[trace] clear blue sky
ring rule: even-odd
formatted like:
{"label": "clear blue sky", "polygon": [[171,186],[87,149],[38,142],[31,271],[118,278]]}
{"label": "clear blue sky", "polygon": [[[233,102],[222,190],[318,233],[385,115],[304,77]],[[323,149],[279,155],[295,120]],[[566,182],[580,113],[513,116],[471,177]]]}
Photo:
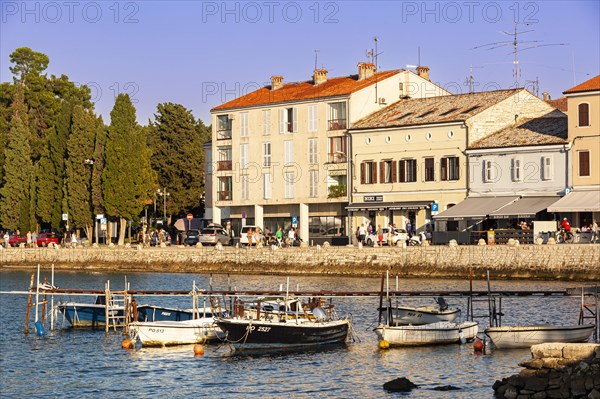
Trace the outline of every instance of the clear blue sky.
{"label": "clear blue sky", "polygon": [[431,79],[454,92],[468,90],[464,84],[471,63],[478,86],[509,88],[513,83],[512,47],[502,47],[491,50],[471,48],[489,43],[513,40],[500,31],[513,31],[515,18],[519,20],[518,31],[534,30],[519,36],[519,40],[540,41],[534,44],[566,43],[561,46],[544,46],[520,53],[521,85],[539,78],[539,92],[547,91],[556,99],[565,90],[600,73],[600,1],[495,1],[424,2],[420,1],[266,1],[244,2],[200,1],[54,1],[1,1],[0,58],[0,81],[11,81],[9,54],[19,47],[26,46],[50,56],[49,74],[67,74],[74,81],[92,86],[97,111],[108,121],[116,92],[128,92],[137,103],[138,119],[143,125],[152,117],[159,102],[181,103],[208,124],[211,108],[268,82],[271,75],[283,75],[286,81],[309,80],[314,68],[315,49],[319,49],[317,66],[329,69],[329,77],[356,74],[356,63],[366,60],[365,50],[373,48],[373,38],[378,36],[379,64],[381,70],[403,68],[408,64],[417,64],[419,45],[421,50],[421,64],[429,66]]}

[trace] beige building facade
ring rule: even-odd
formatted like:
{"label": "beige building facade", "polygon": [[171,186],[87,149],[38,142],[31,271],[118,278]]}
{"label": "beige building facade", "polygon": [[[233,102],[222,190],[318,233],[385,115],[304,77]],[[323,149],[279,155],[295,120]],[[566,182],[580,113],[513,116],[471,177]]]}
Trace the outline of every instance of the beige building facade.
{"label": "beige building facade", "polygon": [[347,230],[347,219],[349,156],[347,129],[364,116],[379,110],[402,97],[440,96],[448,93],[428,79],[428,69],[421,69],[418,74],[404,70],[377,72],[373,64],[359,62],[357,74],[344,77],[328,78],[326,70],[315,70],[311,81],[284,83],[281,76],[271,77],[271,85],[216,107],[212,111],[212,162],[209,173],[212,178],[212,202],[207,204],[207,210],[215,222],[230,220],[237,233],[242,225],[254,225],[274,231],[281,226],[285,231],[291,227],[297,228],[298,235],[306,241],[324,236],[344,235]]}
{"label": "beige building facade", "polygon": [[554,212],[558,212],[569,219],[572,226],[576,227],[589,226],[594,219],[600,223],[600,75],[599,75],[564,92],[567,98],[568,132],[568,138],[571,145],[572,191],[549,209]]}
{"label": "beige building facade", "polygon": [[469,144],[522,120],[551,113],[553,108],[524,89],[485,92],[430,98],[401,100],[387,108],[358,121],[350,131],[352,158],[351,201],[348,209],[351,213],[351,223],[353,230],[361,224],[387,227],[390,223],[404,229],[410,226],[411,230],[419,232],[429,230],[466,229],[466,221],[452,221],[440,220],[434,226],[433,217],[461,202],[467,197],[469,184],[473,177],[469,169],[465,152]]}

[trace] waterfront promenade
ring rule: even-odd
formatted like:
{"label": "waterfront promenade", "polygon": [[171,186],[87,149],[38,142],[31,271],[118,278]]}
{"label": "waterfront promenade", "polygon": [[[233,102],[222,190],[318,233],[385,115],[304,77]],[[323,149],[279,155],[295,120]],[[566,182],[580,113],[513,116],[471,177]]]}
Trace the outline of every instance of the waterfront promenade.
{"label": "waterfront promenade", "polygon": [[600,277],[600,245],[584,244],[567,245],[473,246],[427,246],[400,248],[396,247],[365,248],[347,247],[323,247],[287,248],[274,250],[270,247],[256,248],[175,247],[151,248],[106,246],[79,248],[10,248],[0,250],[0,269],[27,269],[38,264],[45,266],[55,265],[58,270],[149,272],[299,275],[379,276],[385,271],[407,277],[467,277],[472,266],[474,278],[482,278],[488,269],[494,278],[526,278],[599,281]]}

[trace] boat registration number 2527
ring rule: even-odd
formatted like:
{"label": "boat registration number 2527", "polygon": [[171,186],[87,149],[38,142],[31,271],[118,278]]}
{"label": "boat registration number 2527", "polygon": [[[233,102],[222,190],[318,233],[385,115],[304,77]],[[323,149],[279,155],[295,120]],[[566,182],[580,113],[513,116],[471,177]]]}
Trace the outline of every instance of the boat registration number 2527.
{"label": "boat registration number 2527", "polygon": [[[258,332],[269,332],[271,328],[272,327],[260,326],[256,328],[257,333]],[[253,325],[252,329],[253,331],[255,327]]]}

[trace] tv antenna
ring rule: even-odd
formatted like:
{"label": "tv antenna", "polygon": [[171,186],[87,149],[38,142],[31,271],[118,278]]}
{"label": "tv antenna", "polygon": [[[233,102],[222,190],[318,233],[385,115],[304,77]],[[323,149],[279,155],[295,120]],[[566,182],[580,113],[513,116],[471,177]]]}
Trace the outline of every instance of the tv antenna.
{"label": "tv antenna", "polygon": [[321,51],[317,49],[314,50],[315,54],[315,63],[314,70],[318,69],[317,68],[318,62],[318,53]]}
{"label": "tv antenna", "polygon": [[520,41],[518,36],[523,34],[533,32],[534,30],[517,31],[517,24],[515,21],[514,32],[501,31],[501,33],[512,37],[512,40],[495,42],[477,46],[471,49],[480,49],[491,50],[503,47],[512,47],[512,53],[514,58],[513,62],[514,66],[514,72],[513,72],[515,88],[519,88],[519,79],[520,73],[518,56],[520,52],[537,48],[549,46],[559,46],[566,45],[566,43],[561,43],[541,44],[542,42],[537,40],[525,41]]}
{"label": "tv antenna", "polygon": [[471,95],[474,91],[475,82],[473,74],[473,68],[485,68],[482,66],[474,66],[470,63],[469,72],[469,76],[465,81],[465,86],[469,86],[469,92]]}

